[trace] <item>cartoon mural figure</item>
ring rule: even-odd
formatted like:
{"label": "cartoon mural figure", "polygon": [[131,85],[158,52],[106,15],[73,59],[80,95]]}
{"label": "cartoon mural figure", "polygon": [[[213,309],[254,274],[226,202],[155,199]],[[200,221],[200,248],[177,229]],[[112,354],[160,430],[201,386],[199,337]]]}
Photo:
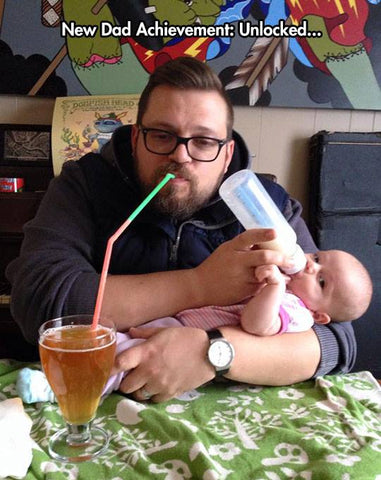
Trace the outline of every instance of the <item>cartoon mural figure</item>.
{"label": "cartoon mural figure", "polygon": [[[262,93],[284,66],[287,60],[287,48],[289,48],[300,62],[309,67],[314,67],[338,80],[353,107],[368,109],[381,108],[381,91],[368,56],[372,44],[371,39],[366,36],[364,29],[369,13],[367,0],[319,0],[312,2],[308,0],[276,0],[264,1],[260,0],[261,7],[266,14],[266,25],[277,25],[281,19],[297,25],[307,19],[309,30],[322,32],[322,37],[302,37],[295,39],[259,39],[255,42],[243,63],[236,71],[234,80],[226,87],[231,89],[247,85],[250,90],[250,104],[254,105]],[[261,61],[264,65],[253,78],[252,74]]]}
{"label": "cartoon mural figure", "polygon": [[[104,85],[107,84],[107,93],[125,93],[127,78],[129,93],[140,93],[142,87],[146,82],[150,73],[158,66],[173,58],[186,55],[195,57],[203,61],[210,60],[224,54],[230,45],[230,39],[222,38],[197,38],[125,37],[100,37],[100,28],[92,38],[79,38],[67,37],[67,52],[72,62],[73,69],[83,86],[92,94],[104,94]],[[126,26],[130,21],[134,32],[134,26],[142,22],[149,28],[156,21],[161,23],[165,21],[172,25],[213,25],[241,20],[249,15],[252,0],[206,0],[202,1],[184,0],[154,0],[144,1],[99,0],[94,6],[94,0],[83,0],[80,4],[75,0],[62,0],[63,8],[63,18],[67,23],[74,22],[80,25],[95,25],[100,26],[101,22],[107,22],[117,26]]]}
{"label": "cartoon mural figure", "polygon": [[118,114],[114,112],[100,114],[95,111],[95,119],[92,126],[88,123],[82,130],[81,134],[69,127],[64,127],[60,135],[62,141],[65,146],[64,150],[60,152],[65,161],[70,160],[77,160],[82,157],[85,153],[94,152],[99,152],[103,146],[105,144],[109,141],[114,131],[119,127],[123,125],[121,119],[127,115],[127,112],[122,112]]}
{"label": "cartoon mural figure", "polygon": [[94,126],[97,131],[96,133],[90,133],[87,137],[91,145],[94,141],[98,141],[98,153],[103,146],[109,141],[113,132],[119,127],[123,125],[121,120],[126,114],[126,112],[116,115],[114,112],[102,115],[97,112],[95,113],[96,119],[94,122]]}
{"label": "cartoon mural figure", "polygon": [[185,55],[193,56],[205,61],[210,60],[224,54],[230,46],[230,38],[167,38],[147,36],[133,37],[101,36],[101,23],[106,22],[117,29],[131,23],[133,32],[138,24],[143,23],[148,27],[157,22],[167,21],[170,25],[218,25],[237,21],[247,17],[253,0],[205,0],[201,1],[185,0],[97,0],[84,0],[80,2],[73,0],[42,0],[42,21],[44,26],[57,27],[62,20],[68,25],[72,22],[77,25],[83,25],[97,27],[96,35],[66,36],[65,42],[55,56],[49,66],[29,91],[29,95],[35,95],[67,55],[70,59],[73,71],[82,85],[89,94],[125,94],[128,81],[128,93],[140,93],[149,75],[156,67],[172,58]]}

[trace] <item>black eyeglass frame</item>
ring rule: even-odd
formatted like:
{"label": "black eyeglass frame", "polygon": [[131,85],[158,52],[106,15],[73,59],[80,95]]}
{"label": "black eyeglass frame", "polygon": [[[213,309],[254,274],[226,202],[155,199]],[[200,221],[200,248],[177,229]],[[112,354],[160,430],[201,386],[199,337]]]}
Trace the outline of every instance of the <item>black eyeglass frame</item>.
{"label": "black eyeglass frame", "polygon": [[[154,128],[147,128],[139,125],[139,129],[143,134],[145,148],[150,152],[159,155],[163,156],[172,154],[180,144],[184,144],[186,148],[188,154],[194,161],[205,162],[212,162],[216,160],[223,146],[226,145],[229,140],[229,137],[223,140],[212,137],[204,136],[201,135],[189,137],[185,137],[179,136],[172,132],[166,130]],[[188,146],[189,141],[196,138],[205,139],[209,140],[213,140],[217,142],[218,146],[218,150],[216,155],[213,159],[209,160],[201,160],[192,156],[189,151]],[[162,132],[176,138],[176,143],[173,149],[168,152],[164,153],[159,153],[152,150],[149,147],[148,149],[146,137],[150,131],[158,132]]]}

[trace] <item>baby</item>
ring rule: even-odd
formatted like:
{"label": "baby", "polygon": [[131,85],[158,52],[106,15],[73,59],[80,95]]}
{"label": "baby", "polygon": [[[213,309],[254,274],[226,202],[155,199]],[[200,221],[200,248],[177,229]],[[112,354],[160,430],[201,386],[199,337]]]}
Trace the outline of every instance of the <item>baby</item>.
{"label": "baby", "polygon": [[271,265],[264,265],[256,268],[255,273],[257,280],[263,283],[263,289],[249,300],[241,311],[240,324],[245,331],[258,335],[272,335],[278,333],[303,331],[311,327],[314,322],[324,324],[328,323],[332,320],[337,322],[354,320],[363,315],[369,306],[372,294],[372,282],[366,269],[355,257],[343,251],[337,250],[330,250],[306,255],[306,266],[302,271],[295,275],[288,277],[282,274],[278,267]]}

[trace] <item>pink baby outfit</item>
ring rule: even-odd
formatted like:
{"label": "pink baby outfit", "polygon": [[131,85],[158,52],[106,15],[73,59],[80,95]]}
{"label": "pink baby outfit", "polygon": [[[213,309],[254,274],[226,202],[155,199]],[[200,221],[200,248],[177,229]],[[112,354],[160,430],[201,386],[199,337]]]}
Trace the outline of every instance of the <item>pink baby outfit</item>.
{"label": "pink baby outfit", "polygon": [[[181,311],[176,316],[183,326],[199,328],[209,330],[227,325],[240,325],[240,319],[242,311],[250,297],[246,302],[227,306],[209,306]],[[286,291],[283,297],[279,312],[281,323],[281,327],[278,333],[306,331],[313,325],[314,321],[311,313],[300,299],[291,292]]]}

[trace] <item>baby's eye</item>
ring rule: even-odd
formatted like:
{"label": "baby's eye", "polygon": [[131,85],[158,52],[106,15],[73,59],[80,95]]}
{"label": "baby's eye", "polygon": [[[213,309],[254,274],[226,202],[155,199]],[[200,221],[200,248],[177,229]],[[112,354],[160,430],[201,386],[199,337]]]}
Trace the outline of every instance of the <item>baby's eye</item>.
{"label": "baby's eye", "polygon": [[325,285],[325,280],[321,277],[319,277],[318,281],[321,288],[324,289]]}
{"label": "baby's eye", "polygon": [[313,259],[315,263],[319,263],[319,256],[316,252],[313,256]]}

